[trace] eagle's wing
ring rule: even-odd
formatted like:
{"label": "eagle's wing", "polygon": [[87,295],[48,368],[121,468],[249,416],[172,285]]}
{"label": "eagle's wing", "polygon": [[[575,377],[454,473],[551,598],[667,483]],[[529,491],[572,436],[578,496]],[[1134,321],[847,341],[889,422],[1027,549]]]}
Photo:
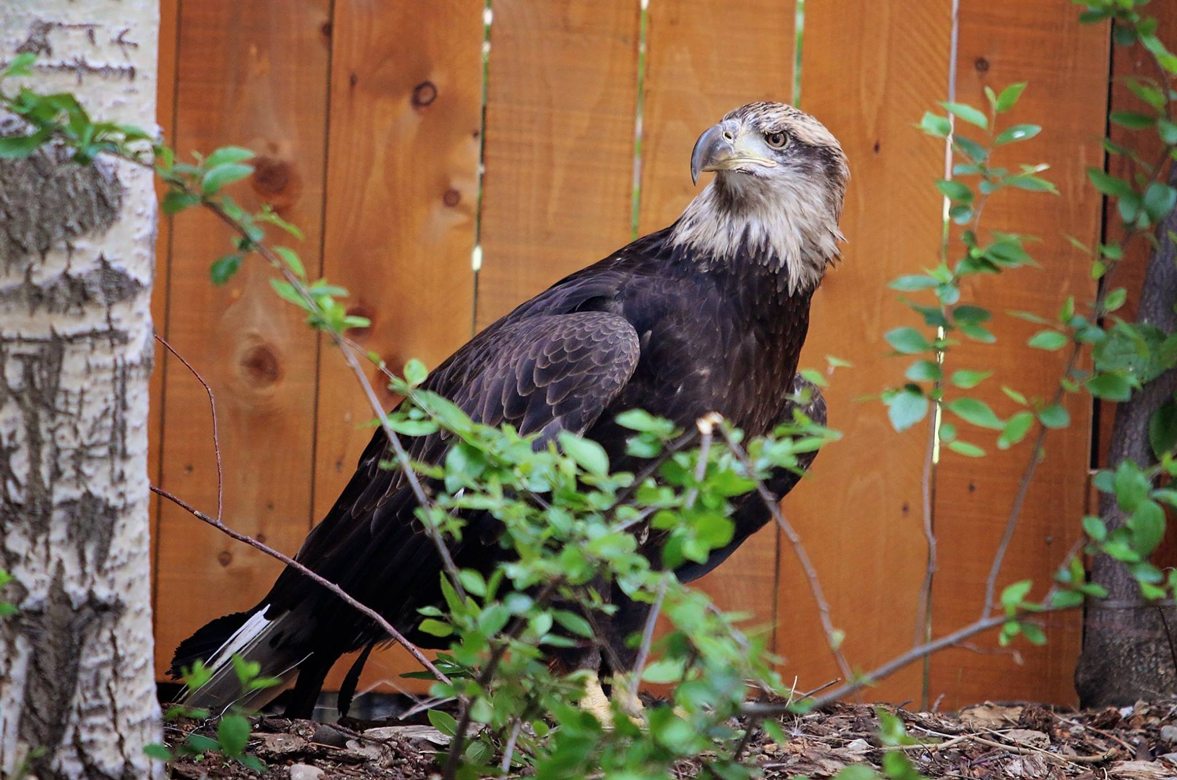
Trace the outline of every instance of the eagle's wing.
{"label": "eagle's wing", "polygon": [[[563,430],[581,434],[601,416],[632,375],[641,351],[636,331],[623,317],[603,312],[576,312],[567,314],[544,315],[511,322],[469,343],[429,377],[424,387],[453,401],[476,421],[491,425],[511,423],[523,434],[538,433],[543,441]],[[382,600],[408,599],[409,576],[426,574],[417,567],[431,565],[421,530],[411,519],[415,503],[403,473],[379,466],[389,458],[386,436],[379,430],[366,450],[353,477],[328,515],[310,534],[296,558],[357,595],[378,588]],[[276,607],[292,607],[311,584],[295,572],[284,571],[266,600]],[[452,440],[440,433],[407,441],[412,457],[428,462],[440,462]],[[371,579],[379,571],[378,582],[352,582],[358,576]],[[406,604],[412,615],[418,605]],[[436,572],[428,575],[431,583],[436,580]]]}

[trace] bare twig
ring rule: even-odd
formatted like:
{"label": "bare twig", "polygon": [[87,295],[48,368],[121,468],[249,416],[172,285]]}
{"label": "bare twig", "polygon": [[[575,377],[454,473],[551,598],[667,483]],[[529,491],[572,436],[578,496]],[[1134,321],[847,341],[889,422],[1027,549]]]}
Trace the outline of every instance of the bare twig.
{"label": "bare twig", "polygon": [[503,757],[500,766],[501,770],[505,775],[510,771],[513,755],[515,748],[516,742],[522,728],[523,723],[521,719],[516,719],[510,733],[503,752]]}
{"label": "bare twig", "polygon": [[818,574],[798,533],[782,513],[778,502],[756,475],[756,471],[742,446],[735,439],[727,425],[721,421],[718,427],[729,449],[742,464],[749,479],[754,479],[757,493],[789,541],[806,577],[812,595],[818,607],[820,620],[831,652],[844,678],[848,680],[853,679],[853,671],[839,647],[839,633],[832,623],[829,604],[824,594]]}
{"label": "bare twig", "polygon": [[168,352],[182,363],[204,389],[209,401],[216,472],[217,505],[216,520],[223,521],[223,469],[221,452],[219,443],[218,420],[214,393],[208,383],[194,367],[162,337],[157,333],[153,333],[154,337]]}
{"label": "bare twig", "polygon": [[[921,482],[921,491],[923,518],[923,531],[927,546],[925,571],[918,599],[914,646],[929,640],[932,634],[932,588],[934,576],[937,569],[937,541],[934,528],[933,503],[935,462],[934,457],[937,440],[939,419],[942,412],[941,402],[936,402],[929,420],[928,438]],[[924,673],[921,694],[922,704],[926,704],[930,676]],[[940,383],[938,378],[935,384],[937,388]]]}
{"label": "bare twig", "polygon": [[275,559],[319,584],[377,624],[391,639],[403,647],[439,681],[447,684],[451,682],[415,645],[407,640],[396,628],[377,612],[357,600],[336,584],[328,580],[296,560],[248,535],[230,528],[217,518],[207,515],[173,494],[159,487],[151,486],[151,491],[181,507],[197,518],[236,540],[244,543]]}
{"label": "bare twig", "polygon": [[643,670],[648,659],[652,644],[655,629],[667,588],[667,581],[664,577],[660,583],[652,606],[647,616],[638,653],[634,664],[629,688],[630,700],[637,700]]}

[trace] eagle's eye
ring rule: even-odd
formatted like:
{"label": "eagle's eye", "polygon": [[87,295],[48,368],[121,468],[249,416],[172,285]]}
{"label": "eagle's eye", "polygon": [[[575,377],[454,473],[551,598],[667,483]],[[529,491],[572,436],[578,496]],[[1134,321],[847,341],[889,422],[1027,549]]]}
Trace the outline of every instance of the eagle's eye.
{"label": "eagle's eye", "polygon": [[786,133],[778,131],[776,132],[770,132],[765,134],[765,141],[772,149],[783,149],[787,144],[789,139]]}

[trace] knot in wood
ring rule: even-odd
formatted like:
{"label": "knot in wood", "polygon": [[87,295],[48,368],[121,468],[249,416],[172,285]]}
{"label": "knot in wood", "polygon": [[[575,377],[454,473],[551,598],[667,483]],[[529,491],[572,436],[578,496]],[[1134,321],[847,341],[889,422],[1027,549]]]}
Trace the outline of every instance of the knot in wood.
{"label": "knot in wood", "polygon": [[443,196],[443,201],[446,206],[451,207],[456,207],[460,202],[461,198],[461,194],[456,188],[448,188]]}
{"label": "knot in wood", "polygon": [[265,344],[256,344],[245,351],[240,360],[239,364],[247,381],[257,387],[268,387],[281,379],[282,371],[279,359],[272,348]]}
{"label": "knot in wood", "polygon": [[412,105],[416,108],[420,108],[427,107],[435,101],[438,95],[438,90],[433,82],[427,80],[415,86],[412,93]]}
{"label": "knot in wood", "polygon": [[294,165],[289,161],[271,156],[261,155],[254,160],[254,172],[251,178],[252,187],[262,200],[266,201],[276,210],[286,209],[294,205],[300,193],[300,179]]}

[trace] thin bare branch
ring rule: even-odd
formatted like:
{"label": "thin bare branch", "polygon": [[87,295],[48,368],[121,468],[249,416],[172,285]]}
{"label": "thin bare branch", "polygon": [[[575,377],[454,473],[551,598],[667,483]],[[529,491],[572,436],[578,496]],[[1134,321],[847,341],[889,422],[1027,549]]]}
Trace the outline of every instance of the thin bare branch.
{"label": "thin bare branch", "polygon": [[168,352],[182,363],[204,389],[209,401],[216,472],[217,507],[216,518],[219,522],[223,520],[223,468],[221,451],[219,441],[219,431],[215,397],[211,387],[198,371],[158,333],[153,333],[154,337]]}
{"label": "thin bare branch", "polygon": [[414,644],[410,642],[380,614],[357,600],[336,584],[326,579],[296,560],[248,535],[230,528],[221,521],[202,512],[168,491],[153,485],[151,491],[177,505],[202,521],[234,539],[246,544],[275,559],[319,584],[374,622],[395,642],[403,647],[439,681],[447,684],[451,682]]}
{"label": "thin bare branch", "polygon": [[663,579],[659,584],[655,599],[647,616],[638,653],[635,661],[629,686],[630,701],[637,701],[642,674],[650,653],[656,625],[667,590],[667,580]]}
{"label": "thin bare branch", "polygon": [[721,419],[718,427],[729,449],[742,464],[749,478],[755,481],[757,493],[770,513],[789,541],[806,577],[812,595],[818,607],[820,620],[832,655],[845,679],[850,680],[854,675],[851,667],[839,647],[840,641],[839,633],[832,623],[829,604],[826,598],[817,572],[799,535],[789,521],[784,517],[777,500],[756,475],[756,471],[740,443],[736,441],[729,428]]}

